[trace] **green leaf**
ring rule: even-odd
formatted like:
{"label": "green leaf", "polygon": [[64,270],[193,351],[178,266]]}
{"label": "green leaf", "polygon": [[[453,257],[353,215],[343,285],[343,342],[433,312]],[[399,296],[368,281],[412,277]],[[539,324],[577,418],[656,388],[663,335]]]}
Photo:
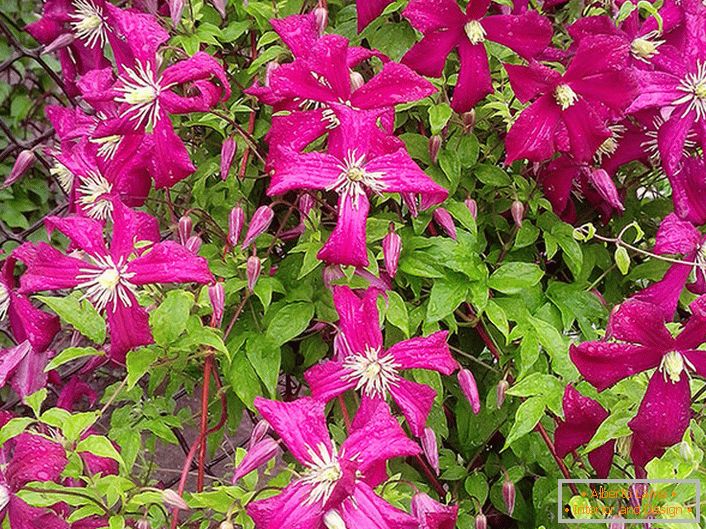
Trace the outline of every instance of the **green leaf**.
{"label": "green leaf", "polygon": [[263,335],[253,335],[248,338],[246,346],[246,355],[252,366],[268,391],[271,397],[275,398],[281,361],[281,350],[279,345],[270,337]]}
{"label": "green leaf", "polygon": [[503,450],[510,446],[514,442],[533,430],[544,414],[545,404],[543,398],[539,397],[531,397],[522,403],[518,408],[515,415],[514,423],[507,437]]}
{"label": "green leaf", "polygon": [[64,364],[76,359],[88,356],[103,356],[105,353],[101,350],[99,351],[90,347],[70,347],[63,350],[48,363],[43,372],[48,372]]}
{"label": "green leaf", "polygon": [[469,495],[470,496],[476,498],[481,505],[484,504],[488,496],[489,488],[486,476],[481,473],[476,473],[469,476],[464,483],[464,488]]}
{"label": "green leaf", "polygon": [[631,411],[628,409],[619,409],[613,411],[610,416],[605,419],[599,426],[591,440],[584,448],[582,452],[586,454],[595,449],[603,445],[608,441],[631,435],[632,433],[628,425],[636,413],[636,410]]}
{"label": "green leaf", "polygon": [[485,306],[484,313],[497,329],[502,333],[506,340],[509,333],[509,324],[506,315],[500,306],[490,299]]}
{"label": "green leaf", "polygon": [[113,444],[107,437],[98,435],[90,435],[79,442],[76,448],[76,452],[88,452],[94,455],[112,459],[118,462],[121,466],[125,466],[123,459]]}
{"label": "green leaf", "polygon": [[396,292],[392,290],[388,292],[388,307],[386,315],[387,320],[394,326],[403,331],[405,337],[409,337],[409,317],[406,305],[402,297]]}
{"label": "green leaf", "polygon": [[132,389],[139,380],[144,376],[160,354],[160,350],[156,347],[152,346],[148,346],[132,350],[127,353],[126,363],[127,369],[127,390]]}
{"label": "green leaf", "polygon": [[510,262],[502,265],[492,273],[488,280],[488,286],[494,290],[501,292],[510,294],[519,292],[524,289],[529,288],[538,284],[545,273],[535,264],[520,262]]}
{"label": "green leaf", "polygon": [[440,279],[433,284],[431,291],[427,308],[426,322],[436,322],[452,314],[457,307],[466,299],[467,293],[467,281],[461,276],[444,279]]}
{"label": "green leaf", "polygon": [[182,290],[175,290],[167,293],[163,302],[154,310],[150,314],[150,323],[155,341],[159,345],[165,346],[177,339],[186,328],[190,312],[195,302],[193,294]]}
{"label": "green leaf", "polygon": [[26,417],[17,417],[9,420],[0,430],[0,447],[8,440],[16,436],[25,431],[28,426],[34,422],[34,419]]}
{"label": "green leaf", "polygon": [[106,337],[106,325],[104,320],[89,301],[81,299],[82,295],[78,292],[74,292],[68,296],[61,297],[38,296],[35,298],[45,304],[59,316],[61,320],[72,326],[79,332],[93,342],[100,344],[104,342]]}
{"label": "green leaf", "polygon": [[257,375],[245,354],[241,352],[233,356],[228,376],[229,383],[238,397],[250,410],[254,411],[253,403],[255,398],[261,394],[261,386]]}
{"label": "green leaf", "polygon": [[483,164],[476,166],[475,175],[482,183],[495,187],[509,186],[511,183],[511,179],[505,171],[496,165]]}
{"label": "green leaf", "polygon": [[297,302],[285,306],[276,313],[269,324],[266,334],[270,338],[278,345],[282,345],[301,334],[308,326],[314,314],[314,305],[306,302]]}
{"label": "green leaf", "polygon": [[23,402],[32,409],[35,416],[39,418],[40,414],[41,407],[47,396],[48,392],[46,388],[43,388],[23,398]]}
{"label": "green leaf", "polygon": [[446,103],[442,103],[430,107],[428,111],[431,130],[431,134],[438,135],[448,122],[452,114],[452,108]]}
{"label": "green leaf", "polygon": [[625,247],[619,246],[616,250],[614,256],[615,262],[620,272],[624,275],[628,273],[630,266],[630,258],[628,253]]}

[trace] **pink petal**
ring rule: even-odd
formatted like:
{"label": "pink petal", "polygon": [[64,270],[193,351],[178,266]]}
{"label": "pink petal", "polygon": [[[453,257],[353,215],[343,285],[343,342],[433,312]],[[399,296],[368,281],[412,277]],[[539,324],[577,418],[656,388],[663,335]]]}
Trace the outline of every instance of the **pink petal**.
{"label": "pink petal", "polygon": [[399,407],[406,419],[412,432],[416,437],[420,437],[423,433],[429,413],[432,407],[434,399],[436,396],[436,391],[428,386],[402,378],[399,378],[396,385],[390,391],[392,397]]}
{"label": "pink petal", "polygon": [[560,213],[566,209],[573,187],[574,182],[578,176],[580,168],[576,163],[567,156],[561,156],[550,162],[546,168],[541,174],[540,182],[545,195],[552,205],[555,212]]}
{"label": "pink petal", "polygon": [[597,150],[605,140],[609,138],[611,134],[600,117],[599,117],[586,102],[580,99],[577,102],[562,112],[562,117],[568,131],[570,146],[570,152],[577,161],[587,161],[591,160]]}
{"label": "pink petal", "polygon": [[270,20],[272,27],[282,40],[292,52],[295,57],[303,56],[307,54],[319,37],[319,33],[315,15],[312,13],[301,15],[293,15],[282,18],[274,19]]}
{"label": "pink petal", "polygon": [[454,90],[451,106],[456,112],[461,113],[468,111],[477,103],[493,91],[490,72],[486,50],[483,44],[472,44],[466,39],[459,42],[458,51],[461,65],[456,86]]}
{"label": "pink petal", "polygon": [[130,292],[130,306],[126,306],[119,302],[114,305],[110,302],[106,307],[106,316],[108,323],[110,338],[110,355],[113,360],[120,363],[124,362],[126,352],[134,348],[153,343],[153,339],[149,324],[149,318],[145,309],[139,305],[136,298]]}
{"label": "pink petal", "polygon": [[[592,102],[602,104],[617,112],[621,112],[634,101],[636,84],[632,76],[626,71],[610,71],[592,75],[589,77],[573,80],[569,84],[574,91],[585,99]],[[615,90],[615,86],[621,86],[622,90]]]}
{"label": "pink petal", "polygon": [[76,278],[87,266],[85,262],[75,258],[66,256],[46,243],[41,242],[36,244],[26,243],[16,249],[13,254],[27,265],[27,269],[20,279],[21,287],[19,293],[33,293],[45,290],[72,289],[83,281]]}
{"label": "pink petal", "polygon": [[339,512],[347,527],[359,529],[418,529],[419,526],[417,520],[408,514],[394,507],[375,494],[369,486],[362,482],[358,482],[351,498],[343,502],[339,508]]}
{"label": "pink petal", "polygon": [[327,402],[337,396],[349,390],[354,388],[356,384],[355,380],[345,380],[346,375],[351,372],[343,367],[342,362],[330,361],[325,361],[309,368],[304,374],[305,379],[311,390],[312,397],[323,402]]}
{"label": "pink petal", "polygon": [[45,351],[37,351],[32,348],[25,357],[20,360],[15,369],[10,381],[10,385],[19,396],[23,398],[45,387],[47,383],[47,376],[45,369],[49,361],[49,353]]}
{"label": "pink petal", "polygon": [[338,221],[330,237],[317,255],[319,259],[330,263],[366,267],[368,263],[366,240],[366,224],[369,207],[369,202],[367,196],[361,195],[357,197],[357,202],[347,194],[339,197]]}
{"label": "pink petal", "polygon": [[633,299],[629,299],[616,307],[611,315],[606,335],[619,340],[657,349],[668,349],[674,342],[671,334],[665,325],[665,321],[662,312],[659,307],[643,301]]}
{"label": "pink petal", "polygon": [[639,86],[639,91],[636,97],[627,109],[627,113],[633,113],[637,111],[649,108],[661,107],[669,105],[680,97],[684,93],[677,90],[681,79],[673,75],[665,72],[656,71],[634,70],[633,75]]}
{"label": "pink petal", "polygon": [[623,38],[607,35],[597,35],[590,39],[582,40],[564,76],[564,80],[572,84],[576,81],[589,78],[598,74],[603,74],[609,70],[617,70],[627,67],[627,60],[629,49],[629,43]]}
{"label": "pink petal", "polygon": [[428,81],[403,64],[388,61],[379,73],[352,94],[351,102],[354,107],[369,109],[383,107],[420,100],[436,92],[436,88]]}
{"label": "pink petal", "polygon": [[438,30],[449,30],[453,29],[460,32],[465,22],[465,17],[458,5],[454,0],[411,0],[402,13],[404,17],[408,19],[411,25],[416,29],[425,34]]}
{"label": "pink petal", "polygon": [[196,256],[185,247],[170,240],[155,244],[149,251],[137,258],[129,262],[127,272],[136,274],[129,280],[136,285],[142,285],[154,283],[185,283],[194,282],[204,284],[212,282],[214,278],[209,270],[207,260],[201,257]]}
{"label": "pink petal", "polygon": [[[167,112],[172,113],[183,113],[195,111],[207,111],[220,101],[226,101],[230,96],[230,85],[222,66],[214,57],[204,52],[197,52],[196,54],[167,68],[161,75],[161,82],[163,86],[177,84],[192,83],[201,90],[200,95],[185,97],[177,97],[174,92],[163,93],[160,99],[165,105]],[[214,78],[221,84],[215,92],[209,88],[214,86],[211,82],[204,84],[193,83],[197,81],[207,81]]]}
{"label": "pink petal", "polygon": [[418,337],[400,342],[392,346],[387,352],[395,358],[395,363],[399,364],[402,369],[426,369],[436,371],[448,376],[458,369],[459,365],[451,355],[447,342],[448,331],[438,331],[426,337]]}
{"label": "pink petal", "polygon": [[487,39],[505,45],[526,59],[531,59],[544,50],[550,44],[553,32],[551,22],[546,18],[540,15],[535,11],[529,11],[519,15],[496,15],[483,18],[481,23],[487,34]]}
{"label": "pink petal", "polygon": [[528,66],[509,64],[504,64],[512,88],[515,95],[521,102],[525,103],[535,98],[541,94],[547,94],[553,91],[554,86],[559,83],[561,77],[558,72],[535,61],[531,61]]}
{"label": "pink petal", "polygon": [[343,171],[340,160],[329,154],[317,152],[298,153],[289,148],[282,148],[275,158],[271,175],[270,185],[267,192],[271,196],[285,193],[292,190],[307,189],[312,190],[325,189],[334,184]]}
{"label": "pink petal", "polygon": [[441,77],[447,57],[456,45],[461,35],[460,29],[456,31],[443,29],[443,30],[432,32],[428,34],[420,41],[415,44],[402,58],[402,62],[424,76],[434,77]]}
{"label": "pink petal", "polygon": [[662,221],[655,237],[654,253],[661,254],[688,255],[697,250],[701,240],[701,233],[689,222],[681,220],[676,214],[670,212]]}
{"label": "pink petal", "polygon": [[[312,142],[326,133],[330,123],[323,118],[323,110],[302,112],[298,111],[291,112],[287,115],[274,116],[272,120],[272,125],[266,136],[268,142],[272,145],[279,145],[283,147],[290,147],[294,150],[299,152]],[[276,156],[278,151],[272,152],[268,153],[270,157]],[[297,134],[292,134],[291,130],[297,130]]]}
{"label": "pink petal", "polygon": [[68,462],[64,448],[59,444],[39,435],[24,432],[14,438],[14,452],[5,472],[5,477],[11,489],[17,491],[32,481],[57,481]]}
{"label": "pink petal", "polygon": [[154,59],[159,47],[169,39],[169,35],[153,15],[143,13],[130,9],[119,9],[108,2],[102,3],[109,16],[108,22],[110,29],[107,33],[118,66],[133,67],[137,59],[143,63]]}
{"label": "pink petal", "polygon": [[7,349],[0,350],[0,387],[4,386],[8,381],[18,366],[26,357],[32,353],[32,347],[29,341],[25,341],[15,346]]}
{"label": "pink petal", "polygon": [[471,19],[479,19],[484,16],[487,12],[491,3],[490,0],[470,0],[466,8],[466,16]]}
{"label": "pink petal", "polygon": [[9,520],[9,524],[12,529],[69,529],[70,525],[51,510],[30,506],[16,495],[12,495],[8,505],[7,512]]}
{"label": "pink petal", "polygon": [[159,227],[157,219],[144,212],[134,210],[117,201],[114,205],[113,216],[113,230],[110,248],[110,253],[116,263],[121,260],[125,262],[132,253],[136,252],[135,247],[136,241],[157,243],[161,239],[159,231]]}
{"label": "pink petal", "polygon": [[153,132],[154,150],[151,166],[151,171],[157,189],[168,188],[192,174],[196,170],[182,141],[175,133],[170,120],[166,117],[159,119]]}
{"label": "pink petal", "polygon": [[550,94],[541,97],[522,112],[510,129],[505,140],[507,153],[506,164],[509,164],[518,159],[525,158],[531,161],[542,161],[551,157],[556,151],[554,136],[560,123],[561,111]]}
{"label": "pink petal", "polygon": [[411,513],[419,522],[420,529],[455,529],[458,515],[458,505],[446,505],[439,503],[426,494],[418,491],[412,498],[411,505]]}
{"label": "pink petal", "polygon": [[357,26],[359,33],[372,22],[376,18],[381,15],[384,10],[393,0],[357,0],[356,4],[358,21]]}
{"label": "pink petal", "polygon": [[[702,158],[687,156],[678,159],[676,154],[669,162],[665,162],[665,167],[680,163],[681,167],[671,172],[669,179],[672,189],[672,199],[676,215],[695,224],[700,225],[706,223],[706,164]],[[681,152],[684,129],[675,131],[671,121],[661,127],[659,132],[660,152],[669,151],[671,156],[673,144]],[[670,132],[674,134],[669,136]]]}
{"label": "pink petal", "polygon": [[98,398],[97,394],[87,383],[82,381],[78,376],[73,376],[62,388],[56,403],[57,407],[71,411],[76,410],[77,405],[84,396],[92,407]]}
{"label": "pink petal", "polygon": [[310,486],[295,482],[284,489],[281,494],[273,497],[248,503],[247,512],[254,522],[258,529],[280,529],[286,527],[294,529],[321,529],[322,525],[323,510],[320,502],[309,502]]}
{"label": "pink petal", "polygon": [[641,300],[654,305],[660,308],[664,321],[671,321],[676,310],[680,296],[692,270],[692,266],[675,264],[671,266],[662,279],[658,282],[653,284],[634,295],[633,298]]}
{"label": "pink petal", "polygon": [[108,253],[105,244],[103,234],[103,227],[102,223],[92,219],[84,217],[74,216],[64,218],[60,217],[50,216],[45,219],[45,225],[50,236],[55,229],[59,231],[68,238],[74,246],[93,256],[103,256]]}
{"label": "pink petal", "polygon": [[348,348],[347,354],[364,352],[366,348],[377,349],[381,348],[383,341],[379,321],[379,315],[376,302],[380,291],[371,288],[366,291],[362,299],[357,296],[348,286],[334,287],[333,296],[334,304],[340,318],[338,324],[341,334],[345,336],[344,342]]}
{"label": "pink petal", "polygon": [[28,340],[36,351],[43,351],[47,349],[60,329],[60,325],[58,317],[38,309],[25,297],[14,292],[10,292],[11,300],[8,315],[10,321],[10,325],[14,336],[18,342]]}
{"label": "pink petal", "polygon": [[586,172],[591,183],[603,200],[613,208],[619,211],[625,211],[618,191],[613,180],[607,172],[603,169],[593,169]]}

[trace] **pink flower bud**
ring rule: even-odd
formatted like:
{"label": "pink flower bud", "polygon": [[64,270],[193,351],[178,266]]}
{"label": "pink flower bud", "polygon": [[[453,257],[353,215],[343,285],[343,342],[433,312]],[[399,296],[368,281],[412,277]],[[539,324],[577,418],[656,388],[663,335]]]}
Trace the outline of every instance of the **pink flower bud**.
{"label": "pink flower bud", "polygon": [[313,197],[308,193],[304,193],[299,197],[298,202],[298,207],[300,214],[301,222],[303,223],[305,218],[309,216],[310,213],[314,206],[315,201]]}
{"label": "pink flower bud", "polygon": [[523,203],[518,200],[514,200],[511,206],[511,215],[515,224],[518,228],[522,226],[524,216],[525,208]]}
{"label": "pink flower bud", "polygon": [[611,522],[609,526],[609,529],[625,529],[625,523],[623,518],[619,516],[616,516],[611,519]]}
{"label": "pink flower bud", "polygon": [[188,510],[189,508],[185,501],[183,499],[178,493],[171,489],[166,489],[162,491],[162,501],[166,506],[182,510]]}
{"label": "pink flower bud", "polygon": [[516,492],[514,483],[506,476],[506,478],[502,486],[502,496],[508,513],[511,517],[515,507],[515,502]]}
{"label": "pink flower bud", "polygon": [[136,528],[139,529],[151,529],[151,525],[148,519],[144,518],[140,518],[137,522],[136,524]]}
{"label": "pink flower bud", "polygon": [[228,244],[232,247],[236,246],[240,237],[243,227],[245,219],[245,215],[244,211],[239,205],[230,210],[229,216],[228,239]]}
{"label": "pink flower bud", "polygon": [[350,74],[351,91],[354,91],[360,88],[365,84],[365,80],[361,74],[357,72],[351,71]]}
{"label": "pink flower bud", "polygon": [[435,164],[437,163],[440,149],[442,142],[442,137],[438,135],[434,135],[430,137],[428,146],[429,148],[429,153],[432,163]]}
{"label": "pink flower bud", "polygon": [[5,188],[8,187],[24,176],[34,163],[36,159],[36,157],[33,151],[26,148],[25,150],[21,151],[16,160],[7,178],[1,187]]}
{"label": "pink flower bud", "polygon": [[452,239],[456,240],[457,236],[455,224],[449,212],[444,208],[440,207],[433,211],[433,219]]}
{"label": "pink flower bud", "polygon": [[226,0],[210,0],[210,2],[222,18],[225,19],[226,17]]}
{"label": "pink flower bud", "polygon": [[237,145],[233,137],[228,137],[223,141],[221,149],[220,176],[223,181],[227,179],[233,160],[237,150]]}
{"label": "pink flower bud", "polygon": [[474,377],[471,371],[467,369],[461,369],[458,373],[457,378],[461,389],[466,398],[471,406],[473,413],[478,414],[480,410],[481,404],[476,382]]}
{"label": "pink flower bud", "polygon": [[410,506],[411,513],[419,522],[419,527],[426,529],[436,528],[437,529],[456,527],[458,511],[458,506],[454,505],[445,505],[436,501],[426,494],[418,491],[412,498]]}
{"label": "pink flower bud", "polygon": [[504,403],[506,397],[506,393],[509,388],[509,384],[506,379],[502,379],[497,385],[496,390],[496,405],[499,410]]}
{"label": "pink flower bud", "polygon": [[481,512],[475,518],[475,529],[487,529],[487,519],[485,515]]}
{"label": "pink flower bud", "polygon": [[178,25],[181,19],[184,6],[184,0],[168,0],[169,11],[172,22],[175,27]]}
{"label": "pink flower bud", "polygon": [[198,254],[203,241],[199,235],[192,235],[186,242],[185,247],[194,254]]}
{"label": "pink flower bud", "polygon": [[253,255],[248,258],[246,266],[247,286],[249,291],[253,292],[254,288],[259,277],[262,269],[261,262],[257,256]]}
{"label": "pink flower bud", "polygon": [[384,238],[382,242],[383,256],[386,270],[389,275],[394,278],[397,272],[402,245],[401,237],[395,232],[393,224],[391,222],[388,233]]}
{"label": "pink flower bud", "polygon": [[270,427],[268,422],[264,420],[260,420],[254,427],[251,433],[249,442],[248,449],[249,450],[256,444],[263,439],[268,432]]}
{"label": "pink flower bud", "polygon": [[236,469],[232,481],[233,485],[240,479],[267,462],[276,455],[279,448],[279,443],[269,437],[266,437],[253,446],[248,452]]}
{"label": "pink flower bud", "polygon": [[478,208],[477,203],[474,199],[470,198],[467,198],[464,202],[474,220],[477,220]]}
{"label": "pink flower bud", "polygon": [[224,312],[225,296],[224,286],[222,282],[219,281],[208,287],[208,291],[209,297],[213,310],[211,322],[211,327],[220,327],[223,317]]}
{"label": "pink flower bud", "polygon": [[313,13],[314,13],[319,33],[323,35],[328,24],[328,12],[327,8],[321,6],[314,9]]}
{"label": "pink flower bud", "polygon": [[63,33],[43,48],[41,52],[43,54],[49,54],[57,51],[64,48],[73,43],[75,39],[75,35],[72,33]]}
{"label": "pink flower bud", "polygon": [[407,206],[412,217],[415,218],[418,216],[418,207],[416,195],[413,193],[408,193],[404,192],[400,193],[404,202]]}
{"label": "pink flower bud", "polygon": [[185,215],[179,218],[177,229],[180,244],[185,245],[187,241],[192,234],[193,223],[191,217],[187,215]]}
{"label": "pink flower bud", "polygon": [[329,265],[324,268],[323,273],[323,282],[327,289],[331,290],[333,286],[333,282],[345,276],[339,265]]}
{"label": "pink flower bud", "polygon": [[611,176],[603,169],[594,169],[586,171],[589,180],[598,193],[605,202],[613,208],[621,212],[625,209],[622,203],[621,197]]}
{"label": "pink flower bud", "polygon": [[438,476],[440,472],[438,447],[436,435],[432,429],[426,426],[421,438],[421,445],[426,459],[435,471]]}
{"label": "pink flower bud", "polygon": [[268,206],[260,206],[255,212],[252,217],[244,240],[242,244],[243,249],[247,248],[256,238],[268,229],[274,217],[274,211]]}
{"label": "pink flower bud", "polygon": [[463,125],[464,132],[468,133],[472,131],[475,125],[476,121],[476,114],[475,109],[471,109],[470,111],[463,113],[461,117]]}
{"label": "pink flower bud", "polygon": [[277,69],[281,66],[276,61],[272,61],[267,64],[265,73],[264,84],[265,87],[269,87],[272,76]]}

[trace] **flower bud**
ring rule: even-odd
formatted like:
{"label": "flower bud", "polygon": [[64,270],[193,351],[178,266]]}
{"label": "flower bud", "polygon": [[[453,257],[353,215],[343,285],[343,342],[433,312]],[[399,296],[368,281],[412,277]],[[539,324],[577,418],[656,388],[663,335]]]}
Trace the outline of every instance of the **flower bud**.
{"label": "flower bud", "polygon": [[256,255],[251,255],[247,260],[246,268],[247,284],[248,290],[252,293],[262,270],[261,261]]}
{"label": "flower bud", "polygon": [[475,518],[475,529],[487,529],[487,519],[485,515],[481,512]]}
{"label": "flower bud", "polygon": [[41,51],[42,54],[49,54],[64,48],[73,43],[75,39],[75,35],[72,33],[64,33],[45,46]]}
{"label": "flower bud", "polygon": [[430,428],[426,426],[421,437],[421,445],[426,459],[432,467],[438,476],[440,472],[439,457],[437,439],[434,431]]}
{"label": "flower bud", "polygon": [[185,215],[179,218],[177,229],[180,244],[185,245],[187,241],[192,234],[193,223],[191,217],[187,215]]}
{"label": "flower bud", "polygon": [[224,312],[225,294],[223,282],[218,281],[208,287],[208,291],[209,297],[213,310],[211,321],[211,327],[220,327],[223,317]]}
{"label": "flower bud", "polygon": [[36,157],[33,151],[26,148],[25,150],[21,151],[16,160],[8,176],[2,186],[4,188],[8,187],[24,176],[34,163],[36,159]]}
{"label": "flower bud", "polygon": [[175,27],[178,26],[181,19],[184,6],[184,0],[168,0],[169,11],[172,22]]}
{"label": "flower bud", "polygon": [[611,520],[609,527],[609,529],[625,529],[625,523],[623,518],[619,516],[615,515]]}
{"label": "flower bud", "polygon": [[472,131],[475,125],[476,121],[476,114],[475,109],[471,109],[470,111],[463,113],[461,117],[464,131],[466,134]]}
{"label": "flower bud", "polygon": [[308,193],[303,193],[298,200],[298,208],[301,216],[306,217],[309,215],[314,206],[315,202],[314,198]]}
{"label": "flower bud", "polygon": [[471,371],[467,369],[461,369],[458,373],[457,378],[461,389],[466,398],[471,406],[473,413],[478,414],[480,410],[481,403],[476,382],[474,377]]}
{"label": "flower bud", "polygon": [[464,202],[474,220],[477,220],[478,209],[477,202],[473,199],[469,197]]}
{"label": "flower bud", "polygon": [[227,18],[226,17],[226,0],[210,0],[211,5],[214,7],[221,17],[223,19]]}
{"label": "flower bud", "polygon": [[136,524],[136,528],[139,529],[151,529],[151,525],[148,519],[144,518],[140,518],[137,522]]}
{"label": "flower bud", "polygon": [[221,149],[220,174],[222,180],[225,181],[227,178],[234,158],[237,150],[237,145],[233,137],[228,137],[223,141]]}
{"label": "flower bud", "polygon": [[419,523],[419,527],[424,529],[439,528],[452,528],[456,526],[458,511],[458,506],[446,505],[439,503],[423,492],[417,492],[412,498],[410,508],[412,516],[416,518]]}
{"label": "flower bud", "polygon": [[512,516],[515,506],[515,502],[516,492],[514,483],[506,476],[506,478],[502,486],[502,495],[508,514]]}
{"label": "flower bud", "polygon": [[502,379],[498,384],[496,388],[496,405],[499,410],[502,406],[506,397],[506,393],[509,388],[509,384],[506,379]]}
{"label": "flower bud", "polygon": [[326,7],[319,7],[315,8],[313,12],[315,17],[318,30],[319,34],[323,35],[328,24],[328,11]]}
{"label": "flower bud", "polygon": [[278,442],[269,437],[266,437],[253,446],[248,452],[236,469],[232,481],[233,484],[243,477],[264,464],[274,457],[277,453],[279,446]]}
{"label": "flower bud", "polygon": [[429,138],[429,145],[428,143],[429,153],[430,157],[433,164],[437,164],[440,149],[442,142],[442,137],[438,135],[434,135]]}
{"label": "flower bud", "polygon": [[265,73],[264,82],[264,86],[269,87],[273,73],[278,69],[280,65],[276,61],[272,61],[267,64]]}
{"label": "flower bud", "polygon": [[199,235],[192,235],[186,242],[185,247],[194,254],[198,254],[203,241]]}
{"label": "flower bud", "polygon": [[621,212],[625,209],[622,203],[621,197],[611,176],[603,169],[595,169],[586,171],[590,182],[604,201],[613,208]]}
{"label": "flower bud", "polygon": [[166,489],[162,491],[162,501],[166,506],[182,510],[188,510],[189,508],[185,501],[183,499],[178,493],[171,489]]}
{"label": "flower bud", "polygon": [[240,237],[243,228],[245,217],[244,210],[239,206],[232,208],[229,214],[228,239],[228,244],[232,247],[236,246]]}
{"label": "flower bud", "polygon": [[260,206],[255,212],[252,217],[244,240],[242,244],[243,249],[247,248],[255,239],[269,228],[274,216],[273,210],[268,206]]}
{"label": "flower bud", "polygon": [[386,270],[390,277],[395,277],[397,272],[398,266],[402,245],[401,237],[395,232],[393,224],[391,222],[388,233],[384,238],[382,242],[383,256]]}
{"label": "flower bud", "polygon": [[248,449],[249,450],[256,444],[263,439],[269,430],[270,427],[268,422],[264,420],[260,420],[254,427],[251,433],[249,442]]}
{"label": "flower bud", "polygon": [[418,216],[418,206],[416,196],[414,193],[401,192],[401,196],[404,202],[407,206],[412,217],[415,218]]}
{"label": "flower bud", "polygon": [[324,515],[323,520],[326,529],[348,529],[345,522],[337,511],[332,509],[327,511]]}
{"label": "flower bud", "polygon": [[456,240],[457,236],[455,224],[449,212],[444,208],[440,207],[433,211],[433,219],[452,239]]}
{"label": "flower bud", "polygon": [[514,200],[511,206],[511,215],[515,224],[518,228],[522,226],[524,216],[525,208],[523,203],[518,200]]}
{"label": "flower bud", "polygon": [[351,70],[350,75],[351,91],[354,91],[362,87],[365,83],[363,76],[359,73]]}

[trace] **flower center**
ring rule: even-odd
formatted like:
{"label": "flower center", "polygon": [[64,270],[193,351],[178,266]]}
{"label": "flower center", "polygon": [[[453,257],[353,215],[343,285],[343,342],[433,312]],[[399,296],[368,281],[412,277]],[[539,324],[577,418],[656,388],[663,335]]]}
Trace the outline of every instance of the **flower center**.
{"label": "flower center", "polygon": [[4,485],[0,485],[0,512],[6,507],[9,502],[10,498],[10,493],[8,488]]}
{"label": "flower center", "polygon": [[344,360],[343,365],[350,372],[345,375],[346,381],[356,381],[356,390],[360,390],[369,397],[377,396],[385,398],[390,388],[397,384],[399,377],[398,372],[399,366],[391,355],[380,356],[380,349],[366,348],[365,353],[357,353],[349,356]]}
{"label": "flower center", "polygon": [[130,119],[136,122],[136,127],[145,126],[153,129],[159,117],[160,111],[160,105],[159,96],[164,88],[161,85],[149,63],[143,64],[138,60],[134,69],[127,68],[125,74],[120,77],[116,90],[122,94],[115,101],[127,104],[128,108],[121,115],[131,115]]}
{"label": "flower center", "polygon": [[333,492],[337,483],[344,475],[339,463],[337,451],[335,446],[331,452],[325,444],[321,443],[318,446],[318,451],[311,447],[309,447],[308,451],[311,458],[311,462],[307,464],[308,470],[300,477],[300,482],[311,486],[311,491],[308,499],[305,503],[310,505],[320,501],[325,504],[328,500]]}
{"label": "flower center", "polygon": [[611,136],[604,141],[598,149],[594,157],[595,161],[600,165],[604,156],[610,157],[617,151],[620,141],[627,130],[625,126],[618,124],[608,126]]}
{"label": "flower center", "polygon": [[112,135],[90,139],[91,142],[99,145],[97,152],[102,157],[108,159],[112,159],[117,151],[123,138],[123,136],[116,134],[117,135]]}
{"label": "flower center", "polygon": [[94,171],[89,171],[86,176],[80,178],[80,185],[77,190],[78,196],[78,201],[87,215],[92,218],[103,221],[112,218],[112,214],[113,206],[111,201],[104,197],[112,192],[112,184],[102,175]]}
{"label": "flower center", "polygon": [[478,20],[471,20],[464,25],[464,30],[470,42],[475,45],[484,42],[486,39],[486,31]]}
{"label": "flower center", "polygon": [[695,111],[697,122],[706,118],[706,62],[697,62],[697,68],[696,72],[687,74],[680,82],[676,89],[686,94],[672,102],[673,105],[687,104],[683,117],[692,111]]}
{"label": "flower center", "polygon": [[557,103],[561,108],[562,110],[566,110],[570,107],[574,105],[578,100],[578,96],[569,85],[565,84],[561,84],[556,87],[554,93],[554,97]]}
{"label": "flower center", "polygon": [[671,383],[678,383],[681,379],[682,372],[686,371],[688,376],[687,367],[693,370],[694,366],[682,354],[677,351],[672,351],[663,356],[659,369],[662,371],[665,382],[668,378]]}
{"label": "flower center", "polygon": [[102,9],[91,0],[75,0],[71,3],[76,11],[68,16],[72,19],[70,24],[78,38],[85,41],[86,45],[91,49],[98,43],[102,49],[106,40],[106,26],[104,22]]}
{"label": "flower center", "polygon": [[635,59],[647,62],[659,53],[658,48],[666,42],[663,40],[652,40],[659,34],[656,32],[651,32],[641,37],[639,37],[633,40],[631,44],[631,53]]}
{"label": "flower center", "polygon": [[345,522],[342,518],[339,513],[334,510],[329,510],[324,514],[323,521],[326,529],[347,529]]}
{"label": "flower center", "polygon": [[339,166],[341,173],[334,183],[330,185],[327,189],[332,189],[341,195],[348,195],[353,201],[353,206],[357,209],[359,197],[366,194],[366,189],[370,189],[374,193],[381,193],[385,188],[385,184],[380,180],[384,173],[378,172],[370,172],[365,170],[365,155],[357,157],[355,150],[348,152],[343,161]]}
{"label": "flower center", "polygon": [[59,185],[67,194],[71,191],[74,181],[74,175],[66,166],[56,160],[49,172],[56,178]]}
{"label": "flower center", "polygon": [[113,303],[113,310],[117,308],[118,300],[124,306],[128,307],[132,305],[130,293],[134,295],[137,291],[137,287],[129,281],[135,274],[127,271],[127,265],[120,261],[117,265],[109,255],[103,256],[90,256],[97,267],[82,269],[76,279],[84,280],[76,288],[85,290],[85,297],[95,304],[97,310],[103,310],[109,303]]}
{"label": "flower center", "polygon": [[9,308],[10,302],[10,293],[7,287],[2,283],[0,283],[0,322],[6,318]]}

